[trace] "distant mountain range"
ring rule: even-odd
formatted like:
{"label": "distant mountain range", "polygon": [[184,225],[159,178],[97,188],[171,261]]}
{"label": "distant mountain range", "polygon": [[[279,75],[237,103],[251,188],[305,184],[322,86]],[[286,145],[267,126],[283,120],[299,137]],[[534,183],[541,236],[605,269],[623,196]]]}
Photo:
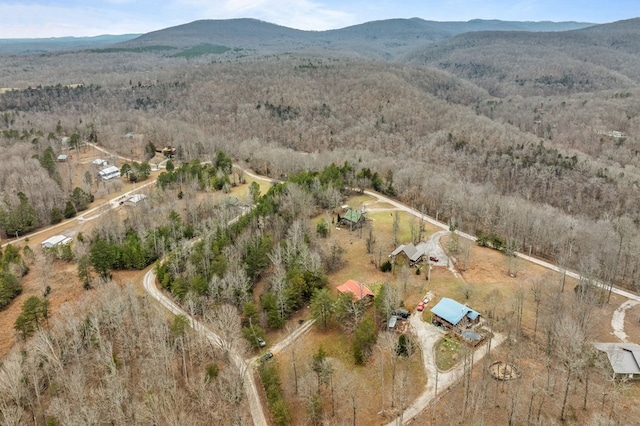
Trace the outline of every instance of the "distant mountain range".
{"label": "distant mountain range", "polygon": [[354,58],[365,60],[386,61],[439,68],[471,82],[493,96],[502,97],[517,94],[524,96],[572,93],[614,89],[626,90],[640,85],[640,18],[599,25],[579,22],[517,22],[493,20],[474,20],[466,22],[438,22],[412,18],[374,21],[335,30],[321,31],[302,31],[253,19],[201,20],[141,35],[102,36],[98,37],[8,40],[0,40],[0,53],[41,53],[65,50],[82,50],[98,53],[130,52],[153,55],[157,58],[183,57],[188,59],[199,57],[229,60],[250,56],[293,54],[308,57]]}
{"label": "distant mountain range", "polygon": [[291,52],[303,49],[313,49],[354,54],[369,58],[392,60],[403,54],[421,46],[453,37],[460,34],[479,31],[529,31],[533,32],[564,31],[586,28],[595,25],[590,23],[568,22],[516,22],[493,20],[474,20],[466,22],[438,22],[412,18],[374,21],[335,30],[319,31],[304,31],[281,26],[253,19],[202,20],[145,34],[119,45],[129,47],[140,47],[158,45],[186,48],[204,44],[222,45],[234,49],[243,49],[260,53]]}
{"label": "distant mountain range", "polygon": [[253,19],[201,20],[141,35],[133,34],[112,36],[47,38],[43,39],[0,39],[0,53],[41,53],[65,50],[94,49],[109,46],[116,46],[120,48],[142,48],[152,46],[165,46],[182,49],[208,44],[252,51],[259,54],[312,48],[336,51],[348,51],[362,56],[389,60],[418,47],[465,33],[481,31],[528,31],[533,32],[566,31],[590,27],[595,24],[575,22],[523,22],[492,20],[473,20],[466,22],[439,22],[412,18],[374,21],[335,30],[319,31],[302,31]]}

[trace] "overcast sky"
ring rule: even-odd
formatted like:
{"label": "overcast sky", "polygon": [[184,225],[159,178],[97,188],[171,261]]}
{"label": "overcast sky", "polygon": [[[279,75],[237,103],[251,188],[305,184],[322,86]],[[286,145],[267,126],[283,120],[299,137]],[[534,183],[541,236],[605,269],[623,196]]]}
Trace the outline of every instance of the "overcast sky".
{"label": "overcast sky", "polygon": [[599,23],[606,23],[640,16],[640,0],[391,0],[145,0],[0,0],[0,38],[29,38],[115,34],[144,33],[190,22],[201,19],[223,19],[249,17],[298,29],[313,30],[333,29],[375,20],[418,17],[426,20],[445,21],[465,21],[478,18],[523,21],[573,21]]}

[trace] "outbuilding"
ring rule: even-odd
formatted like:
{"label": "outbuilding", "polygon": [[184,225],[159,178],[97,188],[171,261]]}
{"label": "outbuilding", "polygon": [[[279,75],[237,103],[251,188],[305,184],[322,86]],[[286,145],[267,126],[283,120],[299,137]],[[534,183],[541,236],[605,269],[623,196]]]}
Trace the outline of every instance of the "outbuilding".
{"label": "outbuilding", "polygon": [[42,247],[48,249],[52,248],[56,246],[68,244],[72,242],[72,238],[64,236],[65,235],[55,235],[43,241],[41,244]]}
{"label": "outbuilding", "polygon": [[101,179],[106,181],[115,178],[120,177],[120,170],[115,166],[111,166],[99,171],[98,174]]}
{"label": "outbuilding", "polygon": [[147,198],[147,195],[145,194],[136,194],[127,199],[127,202],[134,204],[136,204],[142,201]]}

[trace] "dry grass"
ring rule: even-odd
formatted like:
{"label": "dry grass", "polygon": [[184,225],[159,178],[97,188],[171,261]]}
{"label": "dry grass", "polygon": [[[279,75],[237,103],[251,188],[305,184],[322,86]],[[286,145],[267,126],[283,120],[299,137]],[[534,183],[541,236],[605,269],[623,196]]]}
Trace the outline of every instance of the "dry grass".
{"label": "dry grass", "polygon": [[[294,345],[276,356],[288,406],[292,414],[291,424],[305,424],[307,420],[306,402],[317,389],[317,381],[315,373],[310,369],[313,354],[322,346],[334,370],[333,379],[335,414],[331,402],[331,385],[321,387],[320,392],[324,401],[323,408],[324,416],[330,424],[352,424],[352,394],[355,398],[358,424],[366,425],[383,424],[391,420],[393,411],[391,407],[392,399],[391,378],[392,372],[389,353],[382,350],[380,344],[376,345],[371,357],[366,366],[354,366],[351,352],[350,336],[345,335],[338,327],[324,331],[315,328]],[[399,357],[396,366],[396,386],[394,395],[396,408],[402,404],[407,405],[417,397],[424,387],[425,379],[422,369],[422,360],[418,353],[407,359]],[[294,357],[298,380],[298,393],[296,394],[294,370]],[[385,414],[380,413],[384,407]]]}

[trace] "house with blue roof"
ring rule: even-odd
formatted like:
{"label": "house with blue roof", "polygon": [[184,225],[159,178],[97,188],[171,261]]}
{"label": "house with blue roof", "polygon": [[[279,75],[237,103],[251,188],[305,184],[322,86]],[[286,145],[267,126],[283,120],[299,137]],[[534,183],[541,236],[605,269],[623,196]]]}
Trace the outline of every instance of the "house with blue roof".
{"label": "house with blue roof", "polygon": [[437,325],[444,325],[446,328],[462,330],[469,328],[474,325],[479,323],[481,315],[477,312],[469,307],[454,300],[449,298],[443,297],[431,310],[433,317],[433,323]]}

